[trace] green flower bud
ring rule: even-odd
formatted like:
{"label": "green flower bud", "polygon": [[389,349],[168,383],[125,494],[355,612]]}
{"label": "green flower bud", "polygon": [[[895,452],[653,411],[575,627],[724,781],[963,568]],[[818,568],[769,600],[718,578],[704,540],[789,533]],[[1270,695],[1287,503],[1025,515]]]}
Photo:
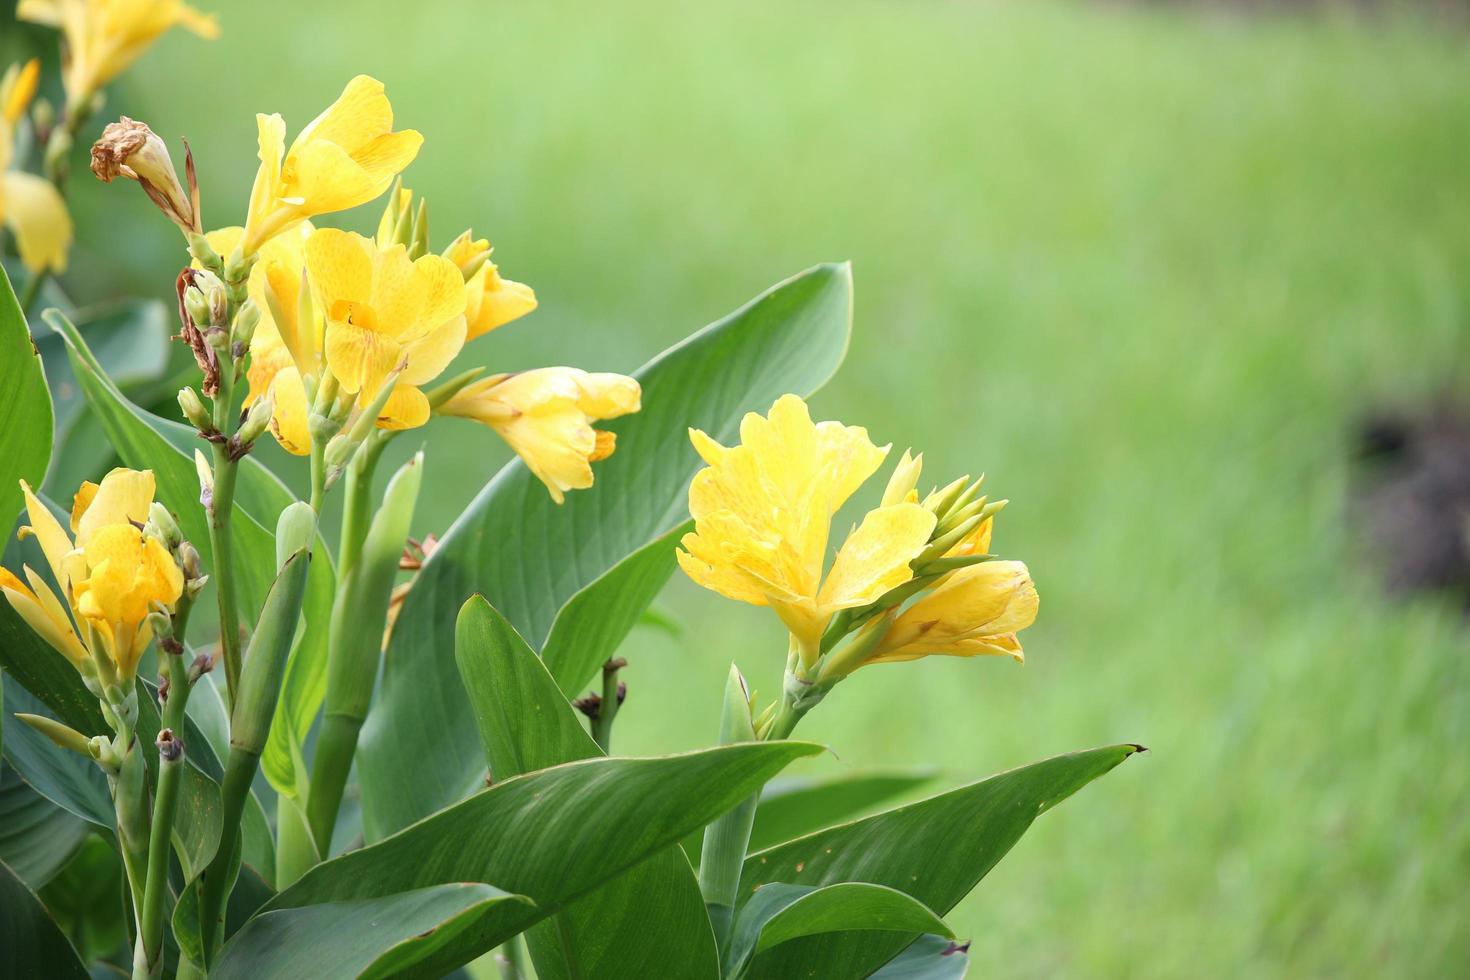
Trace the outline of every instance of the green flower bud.
{"label": "green flower bud", "polygon": [[178,547],[183,542],[183,534],[172,514],[161,502],[154,501],[150,507],[148,520],[143,533],[156,537],[171,551]]}
{"label": "green flower bud", "polygon": [[272,393],[267,391],[267,394],[253,402],[247,412],[246,417],[235,437],[236,441],[243,446],[249,446],[266,431],[274,410],[274,402]]}
{"label": "green flower bud", "polygon": [[242,353],[248,350],[261,317],[260,311],[253,301],[247,299],[240,307],[236,314],[231,331],[231,344]]}
{"label": "green flower bud", "polygon": [[199,396],[192,387],[181,388],[178,394],[178,402],[185,418],[200,431],[208,433],[214,431],[213,422],[209,413]]}
{"label": "green flower bud", "polygon": [[90,757],[92,753],[89,747],[88,739],[80,733],[60,722],[44,716],[17,712],[14,717],[45,736],[57,746]]}

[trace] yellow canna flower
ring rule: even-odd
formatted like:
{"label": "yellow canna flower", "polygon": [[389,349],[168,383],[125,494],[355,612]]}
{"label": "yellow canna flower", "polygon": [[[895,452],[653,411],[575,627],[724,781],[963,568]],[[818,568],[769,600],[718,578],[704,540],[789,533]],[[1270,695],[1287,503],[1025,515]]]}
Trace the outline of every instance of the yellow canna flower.
{"label": "yellow canna flower", "polygon": [[547,488],[556,504],[563,503],[566,490],[584,489],[594,484],[591,464],[612,455],[615,447],[614,433],[594,429],[593,422],[636,412],[641,408],[641,387],[635,379],[613,373],[590,373],[570,367],[551,367],[482,379],[464,387],[438,410],[443,414],[474,419],[490,426],[503,438]]}
{"label": "yellow canna flower", "polygon": [[181,26],[201,37],[212,39],[218,36],[219,29],[214,16],[203,14],[179,0],[20,0],[16,12],[18,19],[59,28],[64,35],[66,56],[64,80],[71,106],[82,106],[96,92],[136,61],[157,38],[173,27]]}
{"label": "yellow canna flower", "polygon": [[1038,595],[1025,564],[1017,561],[992,561],[963,568],[953,573],[893,620],[886,633],[858,665],[915,659],[932,654],[960,656],[1008,655],[1021,662],[1024,651],[1016,634],[1035,622],[1039,605]]}
{"label": "yellow canna flower", "polygon": [[832,516],[881,465],[888,448],[873,445],[865,429],[830,421],[813,424],[804,400],[792,394],[780,397],[765,418],[752,412],[741,421],[741,444],[727,449],[699,430],[690,430],[695,448],[709,466],[696,474],[688,493],[696,530],[684,537],[678,563],[695,582],[736,600],[772,607],[791,633],[793,648],[803,668],[810,668],[820,655],[820,639],[834,613],[868,604],[912,578],[910,563],[927,545],[936,520],[932,512],[909,500],[886,504],[870,512],[844,542],[824,580],[823,570]]}
{"label": "yellow canna flower", "polygon": [[[315,229],[308,220],[288,232],[271,239],[263,245],[249,277],[248,292],[261,315],[250,345],[251,356],[247,372],[249,387],[244,405],[248,407],[268,392],[274,391],[274,405],[270,428],[278,443],[295,455],[309,455],[308,401],[304,378],[320,379],[324,371],[322,324],[305,283],[305,242]],[[206,238],[217,254],[229,255],[243,239],[243,229],[237,226],[212,231]]]}
{"label": "yellow canna flower", "polygon": [[423,139],[415,130],[392,132],[393,112],[381,82],[361,74],[350,81],[339,98],[300,133],[288,151],[285,147],[285,123],[279,114],[258,115],[260,167],[252,191],[242,244],[245,255],[251,255],[271,238],[312,217],[361,205],[381,195],[416,156]]}
{"label": "yellow canna flower", "polygon": [[[105,655],[124,684],[130,684],[141,656],[153,636],[147,617],[157,604],[172,610],[183,592],[183,575],[173,556],[156,538],[142,534],[141,527],[148,519],[155,488],[153,472],[115,468],[99,484],[83,483],[74,500],[70,535],[22,480],[30,525],[20,532],[36,536],[62,594],[61,600],[31,568],[24,569],[28,585],[9,572],[0,581],[7,600],[38,634],[76,665],[89,655]],[[86,626],[80,634],[72,622]]]}
{"label": "yellow canna flower", "polygon": [[33,59],[24,66],[11,66],[0,80],[0,219],[15,235],[22,263],[33,273],[65,271],[72,234],[72,223],[61,195],[49,181],[39,176],[10,168],[14,156],[16,128],[36,90],[39,63]]}
{"label": "yellow canna flower", "polygon": [[305,240],[305,263],[312,302],[324,321],[322,352],[327,366],[343,391],[356,395],[359,406],[369,406],[392,372],[401,369],[392,392],[376,419],[380,428],[401,429],[422,425],[431,414],[428,400],[418,387],[439,375],[465,344],[465,289],[458,268],[441,256],[427,255],[410,261],[402,244],[380,250],[371,239],[335,229],[319,229]]}
{"label": "yellow canna flower", "polygon": [[443,255],[458,266],[466,278],[468,339],[472,340],[533,311],[537,306],[536,295],[530,286],[501,277],[497,267],[490,259],[493,250],[486,239],[472,239],[470,231],[464,231],[446,250]]}

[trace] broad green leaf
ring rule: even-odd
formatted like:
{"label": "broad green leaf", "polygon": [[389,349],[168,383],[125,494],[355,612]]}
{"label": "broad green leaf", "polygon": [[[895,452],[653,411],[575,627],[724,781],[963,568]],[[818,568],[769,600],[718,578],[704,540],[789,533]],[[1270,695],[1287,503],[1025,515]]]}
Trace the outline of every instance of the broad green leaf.
{"label": "broad green leaf", "polygon": [[653,856],[756,789],[788,763],[822,750],[811,743],[782,742],[726,746],[669,757],[592,759],[530,773],[494,785],[382,841],[319,865],[269,902],[264,911],[376,898],[434,885],[479,881],[530,898],[536,907],[502,905],[441,963],[446,970],[486,951]]}
{"label": "broad green leaf", "polygon": [[98,834],[91,834],[70,861],[38,894],[49,913],[74,944],[81,959],[88,963],[123,949],[127,940],[128,930],[123,892],[123,869],[120,857],[112,844]]}
{"label": "broad green leaf", "polygon": [[[158,300],[124,300],[78,310],[69,314],[109,379],[123,391],[157,380],[169,369],[170,355],[168,311]],[[64,339],[38,326],[34,339],[43,361],[54,404],[57,445],[64,445],[76,421],[86,410],[87,404],[68,359]]]}
{"label": "broad green leaf", "polygon": [[529,908],[529,900],[480,883],[458,883],[427,887],[380,898],[320,904],[268,912],[251,919],[225,948],[210,975],[215,980],[264,980],[309,977],[390,977],[438,975],[422,972],[442,949],[465,940],[465,932],[482,924],[487,912],[506,902]]}
{"label": "broad green leaf", "polygon": [[[654,976],[719,979],[717,952],[700,891],[686,856],[676,847],[670,847],[530,929],[526,937],[540,980]],[[465,682],[491,770],[497,781],[572,761],[600,756],[602,751],[582,727],[545,665],[483,597],[473,597],[463,606],[456,628],[456,659]]]}
{"label": "broad green leaf", "polygon": [[[849,772],[835,776],[783,776],[772,780],[761,793],[748,846],[751,853],[871,812],[882,802],[911,792],[934,778],[937,771],[930,769]],[[684,841],[682,846],[696,866],[700,856],[703,833],[702,828]]]}
{"label": "broad green leaf", "polygon": [[[850,329],[851,281],[847,265],[825,265],[792,278],[654,359],[635,374],[643,388],[643,411],[605,424],[618,438],[616,454],[598,464],[594,487],[569,494],[560,508],[518,459],[502,470],[449,529],[409,593],[393,633],[374,710],[364,729],[357,760],[364,796],[364,829],[369,840],[380,838],[463,797],[482,768],[462,685],[452,665],[453,617],[470,594],[483,593],[533,648],[543,650],[561,609],[626,558],[688,519],[684,489],[699,463],[686,434],[692,425],[728,441],[746,412],[766,409],[781,393],[811,393],[832,375],[845,353]],[[557,674],[564,690],[575,689],[586,677]],[[609,629],[601,644],[616,643],[617,631]],[[640,574],[644,592],[652,581]],[[619,588],[617,575],[605,587]]]}
{"label": "broad green leaf", "polygon": [[3,952],[5,969],[8,976],[45,978],[49,980],[87,980],[88,975],[70,942],[50,916],[38,898],[7,865],[0,863],[0,948]]}
{"label": "broad green leaf", "polygon": [[[242,863],[227,904],[224,938],[227,940],[243,927],[275,892],[250,866]],[[174,907],[171,925],[173,936],[182,956],[197,965],[203,961],[201,939],[198,920],[197,889],[187,889],[179,897]]]}
{"label": "broad green leaf", "polygon": [[4,754],[7,761],[32,789],[60,808],[109,832],[113,830],[116,821],[105,775],[92,760],[57,746],[46,737],[13,717],[17,713],[48,715],[45,706],[19,684],[7,683],[4,690],[5,735]]}
{"label": "broad green leaf", "polygon": [[920,937],[871,976],[870,980],[964,980],[969,964],[968,955],[969,943],[957,943],[942,936],[930,934]]}
{"label": "broad green leaf", "polygon": [[[206,517],[198,502],[199,490],[192,452],[203,445],[191,428],[156,417],[129,402],[109,379],[75,327],[63,317],[50,316],[47,320],[64,339],[79,385],[125,463],[135,468],[150,468],[155,472],[158,498],[174,512],[187,538],[199,549],[207,568],[212,565]],[[325,692],[326,650],[335,577],[326,547],[318,537],[310,572],[303,614],[305,628],[291,656],[271,732],[262,757],[261,767],[277,791],[294,791],[296,783],[295,761]],[[295,500],[288,489],[262,465],[248,456],[241,460],[232,523],[243,621],[252,624],[276,572],[272,529],[281,511]]]}
{"label": "broad green leaf", "polygon": [[21,511],[23,503],[18,481],[25,479],[34,487],[40,487],[51,456],[53,424],[52,406],[39,353],[32,341],[26,320],[5,273],[0,269],[0,419],[4,420],[0,428],[0,526],[7,525]]}
{"label": "broad green leaf", "polygon": [[863,930],[871,930],[916,935],[932,932],[947,936],[953,934],[939,916],[911,896],[889,887],[861,882],[845,882],[819,887],[775,883],[760,886],[741,908],[724,961],[724,977],[733,978],[743,976],[754,954],[798,938]]}
{"label": "broad green leaf", "polygon": [[9,765],[0,767],[0,862],[6,863],[29,888],[40,889],[67,863],[90,831],[90,824],[57,806],[33,790]]}
{"label": "broad green leaf", "polygon": [[761,850],[865,813],[891,798],[909,793],[935,778],[936,771],[931,769],[849,773],[833,777],[781,777],[772,781],[761,794],[749,845],[749,851]]}
{"label": "broad green leaf", "polygon": [[[746,896],[769,881],[816,886],[859,880],[901,890],[943,915],[960,902],[1020,838],[1036,817],[1140,750],[1136,745],[1117,745],[1059,756],[1011,771],[921,801],[818,832],[751,855],[746,861],[740,892]],[[811,975],[864,976],[901,952],[908,940],[888,933],[856,932],[838,938],[817,936],[794,940],[758,955],[751,965],[754,976],[797,977]]]}
{"label": "broad green leaf", "polygon": [[692,521],[687,521],[628,556],[599,578],[571,598],[556,617],[542,652],[547,668],[566,696],[572,696],[616,650],[666,583],[676,563],[675,546],[685,533],[693,528]]}

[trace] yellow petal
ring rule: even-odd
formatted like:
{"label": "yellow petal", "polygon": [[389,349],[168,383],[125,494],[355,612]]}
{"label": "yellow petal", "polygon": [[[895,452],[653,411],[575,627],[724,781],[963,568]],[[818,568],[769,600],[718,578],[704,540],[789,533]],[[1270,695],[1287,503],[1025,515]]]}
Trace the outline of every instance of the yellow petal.
{"label": "yellow petal", "polygon": [[155,480],[151,470],[137,471],[120,467],[109,472],[91,495],[91,499],[76,523],[77,548],[87,549],[90,538],[104,528],[114,525],[140,525],[146,522],[155,491]]}
{"label": "yellow petal", "polygon": [[67,264],[67,251],[72,239],[72,223],[63,200],[55,187],[42,177],[20,171],[8,170],[0,174],[0,209],[6,224],[15,234],[22,263],[32,272],[64,272]]}
{"label": "yellow petal", "polygon": [[466,324],[463,315],[448,320],[426,335],[403,346],[403,356],[407,361],[407,366],[400,378],[402,384],[419,386],[438,377],[460,352],[465,341]]}
{"label": "yellow petal", "polygon": [[[246,226],[240,244],[249,252],[257,248],[272,235],[282,230],[282,217],[277,213],[282,209],[281,178],[280,172],[284,155],[285,123],[279,114],[257,114],[259,165],[248,205]],[[220,252],[227,258],[230,252]]]}
{"label": "yellow petal", "polygon": [[309,424],[309,407],[301,375],[295,367],[289,365],[280,369],[272,379],[271,389],[273,393],[273,412],[269,427],[278,443],[290,453],[301,456],[310,455],[311,439]]}
{"label": "yellow petal", "polygon": [[34,96],[38,85],[40,66],[39,58],[32,58],[23,65],[12,65],[5,74],[3,82],[0,82],[0,117],[6,122],[13,125],[22,117]]}
{"label": "yellow petal", "polygon": [[588,373],[578,372],[576,379],[581,392],[578,402],[579,408],[595,419],[610,419],[637,412],[641,409],[641,387],[635,379],[615,373]]}
{"label": "yellow petal", "polygon": [[466,284],[467,302],[466,312],[470,323],[469,339],[474,339],[532,312],[537,306],[537,300],[533,289],[527,285],[500,277],[494,266],[486,262]]}
{"label": "yellow petal", "polygon": [[52,570],[55,580],[66,591],[69,587],[69,579],[64,573],[63,559],[73,550],[72,540],[45,504],[36,497],[27,483],[23,479],[20,483],[26,503],[29,525],[22,529],[22,535],[28,533],[35,536]]}
{"label": "yellow petal", "polygon": [[873,653],[875,658],[899,659],[899,654],[984,652],[995,636],[1018,632],[1035,622],[1039,604],[1037,592],[1024,563],[1012,561],[994,561],[966,567],[949,576],[938,588],[901,613]]}
{"label": "yellow petal", "polygon": [[367,305],[371,303],[374,279],[374,263],[365,239],[352,233],[330,228],[316,230],[305,242],[305,265],[316,308],[325,316],[330,318],[336,315],[333,311],[343,303],[350,303]]}
{"label": "yellow petal", "polygon": [[381,82],[367,75],[359,75],[350,80],[339,98],[303,129],[292,146],[292,153],[312,140],[325,140],[336,144],[351,153],[392,129],[393,111]]}
{"label": "yellow petal", "polygon": [[690,428],[689,433],[691,441],[696,451],[709,466],[717,466],[724,457],[728,450],[700,429]]}
{"label": "yellow petal", "polygon": [[829,514],[834,514],[846,501],[883,463],[889,447],[877,447],[870,441],[866,428],[825,421],[816,426],[815,434],[819,459],[817,465],[819,486],[825,488]]}
{"label": "yellow petal", "polygon": [[90,481],[84,481],[74,496],[70,519],[70,527],[73,534],[77,533],[80,519],[82,515],[91,504],[94,499],[99,488],[97,484]]}
{"label": "yellow petal", "polygon": [[426,396],[415,387],[400,384],[395,387],[379,413],[376,423],[379,428],[391,430],[399,430],[418,427],[427,422],[430,416],[430,407]]}
{"label": "yellow petal", "polygon": [[[34,632],[74,664],[79,663],[87,655],[55,597],[43,584],[35,593],[7,570],[0,569],[0,589],[12,607]],[[48,597],[60,615],[59,620],[43,602],[42,595]]]}
{"label": "yellow petal", "polygon": [[395,340],[371,328],[359,326],[349,320],[332,319],[327,323],[325,359],[344,390],[362,394],[364,401],[370,401],[376,395],[386,377],[402,360],[402,348]]}
{"label": "yellow petal", "polygon": [[817,606],[830,610],[860,606],[876,600],[889,590],[910,580],[913,576],[909,564],[925,548],[936,521],[932,512],[914,503],[900,503],[872,510],[841,547],[822,587]]}

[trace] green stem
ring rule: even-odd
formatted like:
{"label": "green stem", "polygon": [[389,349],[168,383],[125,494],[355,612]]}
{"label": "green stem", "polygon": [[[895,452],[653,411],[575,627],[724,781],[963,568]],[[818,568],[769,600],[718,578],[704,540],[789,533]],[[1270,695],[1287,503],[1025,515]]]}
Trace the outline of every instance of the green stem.
{"label": "green stem", "polygon": [[119,771],[113,786],[119,845],[132,896],[134,923],[141,923],[144,898],[146,891],[146,872],[148,861],[147,781],[145,764],[134,733],[130,731],[119,732],[118,741],[128,746],[122,757]]}
{"label": "green stem", "polygon": [[625,662],[618,660],[611,660],[603,666],[603,686],[597,716],[593,721],[591,726],[593,738],[605,754],[610,754],[610,743],[613,723],[620,707],[618,694],[619,685],[617,677],[618,671]]}
{"label": "green stem", "polygon": [[241,668],[238,610],[231,524],[238,465],[231,457],[229,442],[235,429],[232,409],[233,367],[222,367],[219,388],[213,397],[213,424],[225,441],[213,442],[213,489],[208,508],[209,534],[213,558],[211,573],[216,586],[219,615],[221,658],[224,665],[228,701],[231,708],[238,688]]}
{"label": "green stem", "polygon": [[[729,943],[741,873],[752,829],[758,794],[752,794],[705,827],[698,877],[700,888],[714,932],[718,948],[722,956]],[[721,720],[720,741],[722,745],[755,740],[750,711],[749,692],[737,668],[732,664],[725,689]]]}
{"label": "green stem", "polygon": [[240,840],[240,824],[260,758],[260,754],[232,745],[227,762],[222,787],[222,835],[216,855],[200,879],[200,930],[204,954],[207,960],[212,960],[222,941],[225,903],[232,888],[237,868]]}
{"label": "green stem", "polygon": [[346,468],[345,479],[345,495],[338,555],[337,574],[339,586],[356,562],[371,523],[371,491],[377,463],[388,440],[375,432],[370,434]]}
{"label": "green stem", "polygon": [[330,854],[332,836],[363,720],[341,714],[329,713],[324,715],[318,734],[312,772],[312,782],[307,808],[307,818],[318,851],[324,858]]}
{"label": "green stem", "polygon": [[502,980],[527,980],[528,975],[524,970],[522,965],[523,961],[521,947],[522,937],[518,935],[513,937],[499,948],[496,957],[497,963]]}
{"label": "green stem", "polygon": [[[178,734],[184,726],[186,705],[191,689],[183,653],[166,653],[169,685],[160,734],[160,755],[157,791],[153,809],[137,956],[134,963],[134,978],[161,976],[163,965],[162,951],[165,897],[168,891],[167,880],[171,837],[184,761],[184,745]],[[163,749],[162,732],[170,732],[176,751],[171,754]]]}

